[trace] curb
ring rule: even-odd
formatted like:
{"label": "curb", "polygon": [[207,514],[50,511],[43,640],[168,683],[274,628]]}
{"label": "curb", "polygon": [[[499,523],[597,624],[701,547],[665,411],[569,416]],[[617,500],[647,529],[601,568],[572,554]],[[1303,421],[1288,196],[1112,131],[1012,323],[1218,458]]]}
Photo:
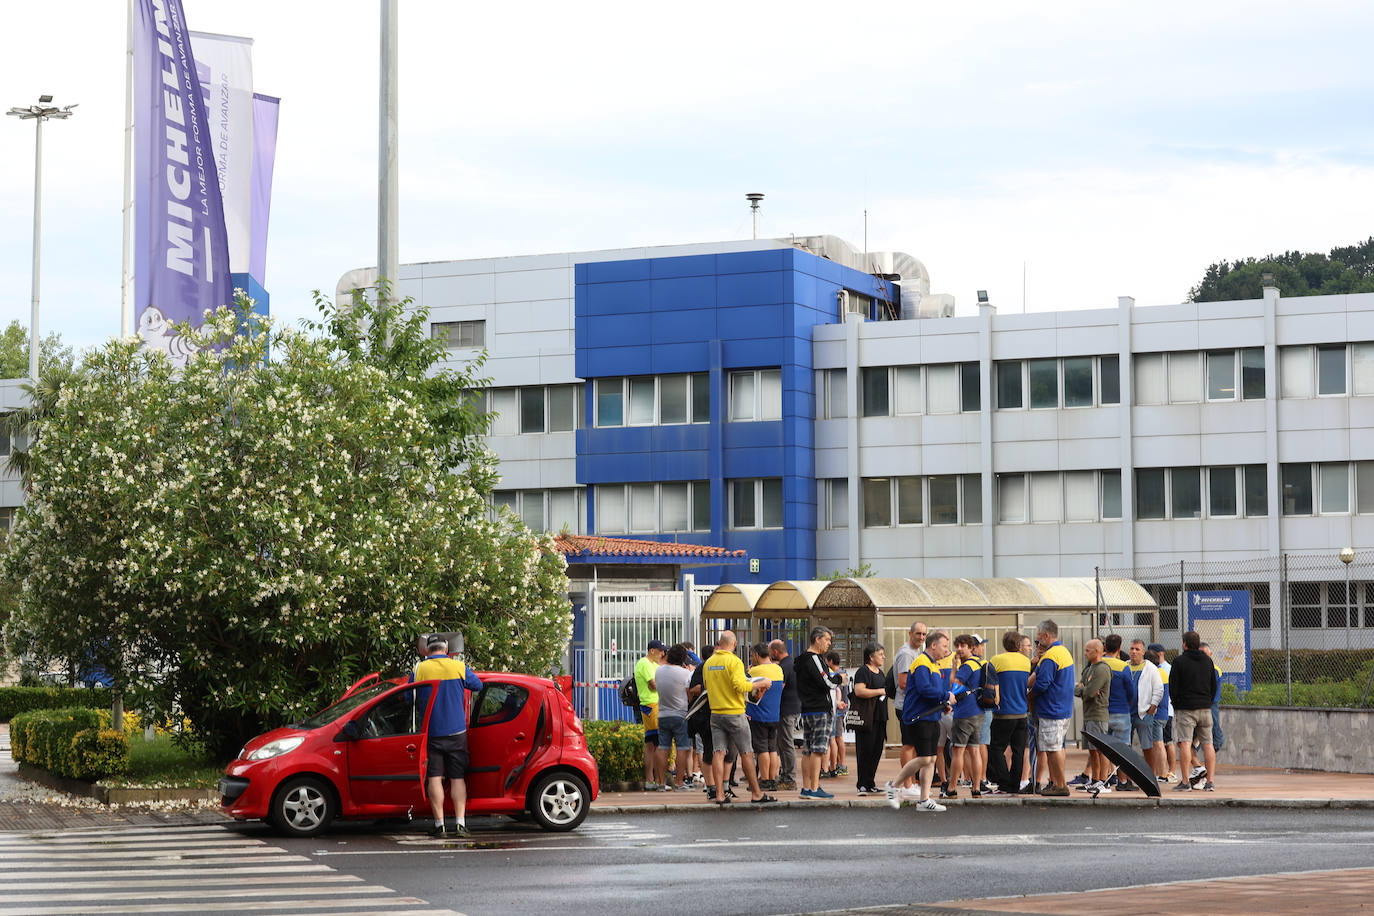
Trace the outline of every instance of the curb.
{"label": "curb", "polygon": [[[947,800],[943,803],[952,808],[1009,807],[1087,807],[1111,809],[1128,808],[1219,808],[1316,810],[1374,810],[1374,799],[1238,799],[1234,798],[1188,799],[1123,798],[1110,800],[1012,797],[974,801]],[[781,801],[767,805],[753,805],[748,802],[736,802],[722,808],[708,804],[650,804],[592,805],[590,814],[641,814],[694,813],[706,810],[759,811],[782,809],[827,809],[845,808],[864,809],[889,807],[885,799],[853,799],[826,801]],[[904,801],[903,806],[911,806],[910,801]]]}

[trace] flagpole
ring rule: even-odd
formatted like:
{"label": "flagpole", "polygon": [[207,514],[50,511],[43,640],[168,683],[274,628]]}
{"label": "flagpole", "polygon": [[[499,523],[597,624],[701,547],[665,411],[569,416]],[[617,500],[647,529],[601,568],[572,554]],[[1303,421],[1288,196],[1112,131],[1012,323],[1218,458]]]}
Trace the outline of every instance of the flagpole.
{"label": "flagpole", "polygon": [[130,258],[132,199],[133,98],[134,54],[133,34],[134,0],[128,0],[127,7],[126,82],[124,146],[124,186],[122,224],[123,233],[120,337],[126,337],[132,335],[132,318]]}

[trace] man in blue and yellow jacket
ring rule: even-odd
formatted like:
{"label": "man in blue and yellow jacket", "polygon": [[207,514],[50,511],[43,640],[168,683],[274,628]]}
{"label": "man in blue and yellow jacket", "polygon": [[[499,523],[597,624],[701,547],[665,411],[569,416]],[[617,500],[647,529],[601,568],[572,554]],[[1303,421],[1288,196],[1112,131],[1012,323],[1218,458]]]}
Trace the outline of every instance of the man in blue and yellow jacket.
{"label": "man in blue and yellow jacket", "polygon": [[927,635],[924,650],[916,656],[908,674],[902,716],[902,724],[914,727],[915,757],[905,765],[896,778],[885,785],[888,802],[894,808],[900,808],[900,788],[908,778],[919,775],[919,798],[917,810],[942,812],[946,808],[930,797],[934,777],[936,756],[939,752],[940,720],[952,707],[957,698],[947,685],[940,662],[951,654],[948,633],[937,631]]}
{"label": "man in blue and yellow jacket", "polygon": [[[1027,692],[1031,670],[1030,659],[1020,649],[1023,635],[1017,631],[1007,631],[1002,638],[1003,652],[992,657],[987,664],[997,671],[999,685],[999,703],[994,711],[989,748],[988,779],[1006,793],[1014,794],[1020,791],[1025,753],[1029,738],[1027,724],[1028,715]],[[1008,748],[1011,752],[1010,766],[1007,757]]]}
{"label": "man in blue and yellow jacket", "polygon": [[1030,679],[1029,692],[1035,703],[1038,723],[1036,735],[1037,751],[1045,756],[1050,779],[1040,794],[1047,796],[1069,796],[1065,773],[1065,739],[1073,712],[1075,677],[1075,666],[1072,656],[1059,640],[1057,623],[1047,618],[1037,627],[1037,640],[1042,650],[1041,659]]}
{"label": "man in blue and yellow jacket", "polygon": [[[442,635],[433,635],[426,640],[427,656],[417,664],[411,681],[434,681],[436,690],[427,730],[426,786],[434,819],[433,836],[469,836],[465,824],[466,785],[465,776],[468,765],[467,726],[463,690],[480,691],[483,683],[462,661],[449,657],[447,640]],[[444,779],[448,779],[457,825],[455,830],[446,832],[444,821]]]}

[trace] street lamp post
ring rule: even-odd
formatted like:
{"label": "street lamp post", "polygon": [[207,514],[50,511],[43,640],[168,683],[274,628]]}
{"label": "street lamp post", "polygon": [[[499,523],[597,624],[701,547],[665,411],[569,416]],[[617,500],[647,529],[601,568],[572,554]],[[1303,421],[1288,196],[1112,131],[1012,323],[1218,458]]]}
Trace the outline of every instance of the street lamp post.
{"label": "street lamp post", "polygon": [[29,376],[32,384],[37,385],[39,376],[39,305],[40,269],[42,123],[49,119],[67,119],[77,104],[60,107],[52,106],[52,95],[40,95],[38,103],[27,107],[12,107],[7,114],[25,120],[34,120],[36,124],[32,256],[32,287],[29,367]]}

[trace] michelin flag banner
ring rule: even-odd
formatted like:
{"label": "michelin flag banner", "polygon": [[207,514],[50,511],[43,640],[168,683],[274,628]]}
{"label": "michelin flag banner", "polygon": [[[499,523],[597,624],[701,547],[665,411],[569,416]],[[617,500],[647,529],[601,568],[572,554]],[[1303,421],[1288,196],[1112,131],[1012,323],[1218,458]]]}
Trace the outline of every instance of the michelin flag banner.
{"label": "michelin flag banner", "polygon": [[146,346],[168,352],[175,365],[184,365],[193,348],[176,335],[172,325],[184,321],[201,325],[204,311],[232,303],[232,293],[225,222],[209,120],[180,0],[135,0],[134,33],[135,95],[135,325]]}
{"label": "michelin flag banner", "polygon": [[1234,684],[1238,691],[1246,692],[1251,689],[1250,642],[1251,616],[1250,592],[1240,590],[1188,591],[1186,597],[1187,616],[1184,625],[1198,633],[1203,641],[1209,645],[1216,668],[1223,682]]}
{"label": "michelin flag banner", "polygon": [[252,211],[252,184],[254,108],[251,54],[252,39],[194,31],[190,33],[198,77],[200,81],[223,206],[230,273],[249,272]]}

